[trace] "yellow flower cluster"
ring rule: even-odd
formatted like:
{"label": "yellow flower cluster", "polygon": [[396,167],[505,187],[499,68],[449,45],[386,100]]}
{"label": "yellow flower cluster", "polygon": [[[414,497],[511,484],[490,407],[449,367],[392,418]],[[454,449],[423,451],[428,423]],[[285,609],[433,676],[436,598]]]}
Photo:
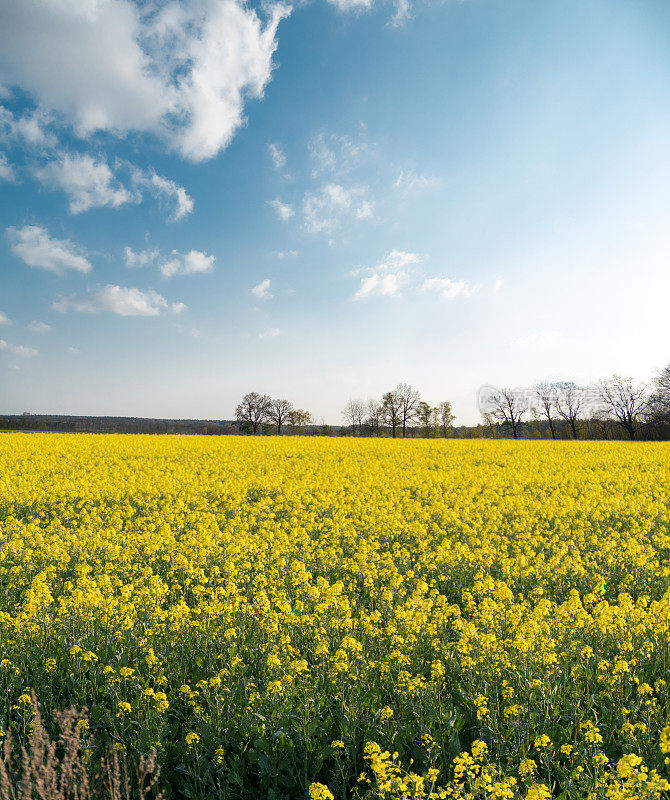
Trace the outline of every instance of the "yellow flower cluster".
{"label": "yellow flower cluster", "polygon": [[20,734],[30,726],[32,691],[45,712],[72,704],[90,709],[90,736],[106,735],[131,753],[158,747],[163,777],[185,796],[381,797],[544,798],[566,791],[565,798],[654,799],[669,788],[663,776],[670,753],[670,699],[666,681],[670,650],[670,449],[667,444],[426,440],[404,441],[319,438],[159,437],[0,434],[0,727]]}

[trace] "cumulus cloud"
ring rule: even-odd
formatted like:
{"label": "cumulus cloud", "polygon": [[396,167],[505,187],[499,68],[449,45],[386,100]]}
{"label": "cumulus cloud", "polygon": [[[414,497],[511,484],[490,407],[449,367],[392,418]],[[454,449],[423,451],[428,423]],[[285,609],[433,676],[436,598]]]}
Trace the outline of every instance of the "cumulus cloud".
{"label": "cumulus cloud", "polygon": [[375,295],[400,297],[402,288],[407,282],[409,275],[409,268],[421,262],[423,258],[415,253],[397,250],[391,250],[376,266],[356,270],[355,274],[362,275],[359,287],[353,298],[359,300]]}
{"label": "cumulus cloud", "polygon": [[126,246],[124,252],[125,263],[128,268],[133,268],[144,267],[154,262],[159,257],[159,251],[156,249],[147,249],[139,251],[135,251],[128,246]]}
{"label": "cumulus cloud", "polygon": [[115,208],[129,202],[140,202],[141,196],[137,193],[132,193],[117,179],[104,159],[96,159],[89,155],[63,153],[54,161],[34,170],[35,177],[47,187],[64,191],[68,197],[71,214],[77,214],[95,207],[109,206]]}
{"label": "cumulus cloud", "polygon": [[5,154],[0,153],[0,180],[13,181],[17,178],[13,166],[9,162]]}
{"label": "cumulus cloud", "polygon": [[28,330],[33,333],[46,333],[51,330],[51,326],[49,324],[36,320],[32,320],[27,326]]}
{"label": "cumulus cloud", "polygon": [[87,294],[71,295],[60,295],[52,304],[55,310],[64,313],[70,310],[94,314],[104,312],[108,312],[121,316],[143,316],[156,317],[166,310],[179,314],[187,307],[182,303],[170,303],[160,294],[153,290],[143,291],[139,289],[130,287],[121,287],[117,285],[108,285],[98,290]]}
{"label": "cumulus cloud", "polygon": [[20,345],[16,345],[9,343],[4,340],[0,339],[0,352],[5,352],[11,355],[26,358],[34,357],[39,354],[37,350],[33,348]]}
{"label": "cumulus cloud", "polygon": [[354,299],[362,299],[373,295],[392,296],[399,296],[401,293],[401,288],[405,281],[405,275],[403,272],[384,274],[377,273],[361,279],[361,283],[359,288],[354,295]]}
{"label": "cumulus cloud", "polygon": [[195,249],[183,254],[174,249],[168,256],[163,256],[158,249],[152,248],[136,251],[127,245],[124,250],[124,257],[127,268],[139,268],[148,266],[156,263],[163,277],[171,277],[175,275],[185,275],[211,272],[214,267],[215,257]]}
{"label": "cumulus cloud", "polygon": [[445,299],[453,299],[460,296],[469,297],[478,291],[480,287],[477,285],[473,286],[462,280],[454,281],[448,278],[441,278],[433,277],[425,280],[421,286],[421,290],[437,293],[441,297]]}
{"label": "cumulus cloud", "polygon": [[270,279],[265,279],[251,289],[251,293],[258,299],[271,299],[272,295],[270,292],[270,286],[271,282]]}
{"label": "cumulus cloud", "polygon": [[87,274],[93,266],[82,253],[81,249],[68,240],[61,240],[51,237],[45,228],[35,225],[28,225],[21,228],[11,227],[7,228],[5,233],[10,243],[10,248],[13,253],[31,267],[36,267],[46,269],[62,276],[69,269]]}
{"label": "cumulus cloud", "polygon": [[0,28],[0,83],[17,86],[34,97],[41,109],[53,111],[71,124],[79,137],[103,130],[120,136],[132,131],[151,132],[164,137],[186,158],[198,162],[212,157],[225,148],[244,121],[244,104],[248,98],[261,98],[270,79],[279,21],[290,13],[290,7],[277,3],[267,6],[267,19],[261,20],[257,12],[239,0],[193,0],[189,2],[141,5],[125,0],[83,0],[77,3],[58,0],[0,0],[1,15],[5,23]]}
{"label": "cumulus cloud", "polygon": [[394,188],[398,190],[404,195],[417,191],[433,189],[439,186],[439,181],[436,177],[421,175],[411,170],[401,170],[393,184]]}
{"label": "cumulus cloud", "polygon": [[287,162],[286,156],[281,147],[278,143],[270,143],[268,146],[268,150],[272,160],[273,164],[276,169],[283,169]]}
{"label": "cumulus cloud", "polygon": [[278,216],[283,222],[287,222],[294,214],[293,208],[288,204],[284,203],[277,198],[267,203],[274,209]]}
{"label": "cumulus cloud", "polygon": [[279,260],[291,257],[295,257],[299,255],[299,251],[295,250],[288,250],[284,251],[276,251],[276,255]]}
{"label": "cumulus cloud", "polygon": [[0,311],[0,325],[11,325],[13,322],[5,312]]}
{"label": "cumulus cloud", "polygon": [[187,275],[212,272],[214,265],[215,257],[196,250],[192,250],[187,253],[183,253],[173,250],[169,257],[162,261],[159,267],[163,277],[171,277],[175,275]]}
{"label": "cumulus cloud", "polygon": [[316,193],[308,192],[304,196],[302,208],[304,224],[308,231],[313,233],[324,232],[331,232],[340,225],[348,217],[354,216],[359,219],[366,219],[372,216],[373,210],[373,204],[363,198],[367,187],[357,186],[345,187],[339,184],[330,183],[325,185]]}

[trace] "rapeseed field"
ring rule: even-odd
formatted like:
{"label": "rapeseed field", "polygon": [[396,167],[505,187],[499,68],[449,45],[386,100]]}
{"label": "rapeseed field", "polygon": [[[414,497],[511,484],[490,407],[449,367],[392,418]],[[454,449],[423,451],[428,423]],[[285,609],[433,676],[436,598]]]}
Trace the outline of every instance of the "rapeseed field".
{"label": "rapeseed field", "polygon": [[94,751],[107,742],[134,759],[156,748],[166,796],[196,798],[521,798],[659,798],[668,791],[670,740],[668,687],[670,655],[670,448],[668,444],[222,437],[216,438],[1,434],[0,441],[0,713],[3,733],[22,741],[33,723],[33,692],[45,720],[54,709],[88,707],[83,733]]}

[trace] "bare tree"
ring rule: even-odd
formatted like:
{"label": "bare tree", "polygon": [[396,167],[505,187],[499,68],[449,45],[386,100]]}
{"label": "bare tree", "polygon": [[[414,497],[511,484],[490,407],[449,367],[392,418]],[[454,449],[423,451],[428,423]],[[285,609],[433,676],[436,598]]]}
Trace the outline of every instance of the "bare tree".
{"label": "bare tree", "polygon": [[657,375],[650,400],[651,410],[655,421],[663,423],[670,423],[670,363]]}
{"label": "bare tree", "polygon": [[271,404],[270,398],[266,395],[261,395],[256,392],[252,392],[245,395],[240,403],[237,407],[235,412],[238,423],[250,426],[255,436],[262,424],[270,419],[269,413]]}
{"label": "bare tree", "polygon": [[403,438],[405,438],[408,423],[415,419],[417,411],[417,407],[420,401],[420,393],[410,385],[403,383],[399,383],[395,391],[401,402],[400,409],[400,418]]}
{"label": "bare tree", "polygon": [[598,385],[598,392],[605,411],[625,430],[631,440],[635,439],[637,432],[649,424],[648,414],[650,410],[649,398],[646,384],[636,382],[630,377],[624,377],[615,374],[609,378],[601,380]]}
{"label": "bare tree", "polygon": [[557,391],[556,398],[556,409],[559,415],[568,423],[573,439],[577,439],[577,425],[584,403],[584,395],[582,387],[573,382],[559,382],[554,385]]}
{"label": "bare tree", "polygon": [[518,432],[524,416],[529,409],[529,404],[525,394],[510,388],[500,388],[490,399],[491,408],[485,416],[486,423],[492,421],[510,429],[515,440],[518,436]]}
{"label": "bare tree", "polygon": [[444,401],[439,404],[435,410],[438,418],[441,429],[441,435],[446,438],[448,436],[453,424],[455,417],[453,412],[451,403],[448,401]]}
{"label": "bare tree", "polygon": [[369,398],[366,404],[366,421],[370,429],[371,433],[377,436],[379,435],[382,418],[382,406],[380,402],[374,398]]}
{"label": "bare tree", "polygon": [[402,417],[403,400],[396,390],[385,392],[382,398],[382,415],[384,422],[391,427],[392,437],[396,438],[397,429],[401,425]]}
{"label": "bare tree", "polygon": [[281,435],[282,426],[288,421],[289,415],[293,410],[293,406],[290,401],[283,399],[275,399],[270,402],[268,413],[269,419],[275,424],[277,434]]}
{"label": "bare tree", "polygon": [[366,410],[366,406],[361,399],[349,399],[341,413],[347,424],[351,426],[352,436],[356,436],[356,428],[358,425],[359,434],[362,435],[362,428]]}
{"label": "bare tree", "polygon": [[555,414],[557,411],[557,399],[558,391],[555,383],[544,382],[540,382],[535,385],[535,398],[534,411],[540,415],[545,417],[549,425],[552,439],[556,439],[555,418]]}

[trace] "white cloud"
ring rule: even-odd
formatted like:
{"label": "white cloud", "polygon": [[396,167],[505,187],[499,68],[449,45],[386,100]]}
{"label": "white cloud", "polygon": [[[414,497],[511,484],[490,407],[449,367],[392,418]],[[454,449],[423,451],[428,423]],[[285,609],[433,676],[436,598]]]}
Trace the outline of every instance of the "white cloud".
{"label": "white cloud", "polygon": [[407,20],[411,18],[411,8],[409,0],[397,0],[394,13],[388,23],[389,26],[396,28],[401,27]]}
{"label": "white cloud", "polygon": [[11,227],[7,228],[5,233],[10,243],[11,251],[31,267],[39,267],[62,275],[69,269],[85,273],[89,272],[92,267],[90,263],[78,247],[68,240],[60,240],[50,237],[47,230],[37,225],[28,225],[21,228]]}
{"label": "white cloud", "polygon": [[0,325],[11,325],[13,322],[13,320],[9,318],[7,314],[4,312],[0,311]]}
{"label": "white cloud", "polygon": [[50,188],[63,190],[67,194],[71,213],[75,214],[83,212],[95,207],[109,206],[116,208],[128,202],[139,202],[141,198],[138,193],[132,193],[117,179],[104,159],[94,159],[91,155],[63,153],[55,160],[33,171],[39,181]]}
{"label": "white cloud", "polygon": [[192,250],[187,253],[183,254],[173,250],[170,256],[160,264],[160,270],[163,277],[171,277],[175,275],[185,275],[211,272],[214,267],[215,257],[200,251]]}
{"label": "white cloud", "polygon": [[274,165],[275,169],[283,169],[287,160],[282,148],[278,143],[270,143],[268,146],[268,150]]}
{"label": "white cloud", "polygon": [[52,329],[50,325],[41,321],[33,320],[27,326],[28,330],[33,333],[47,333]]}
{"label": "white cloud", "polygon": [[6,155],[0,152],[0,180],[13,181],[16,179],[15,171],[12,165],[8,161]]}
{"label": "white cloud", "polygon": [[354,141],[351,137],[344,135],[319,133],[311,138],[308,144],[309,153],[313,164],[312,177],[317,177],[322,174],[347,172],[357,165],[361,159],[368,151],[367,144]]}
{"label": "white cloud", "polygon": [[363,299],[374,295],[389,296],[400,296],[402,288],[408,280],[408,268],[421,262],[423,258],[415,253],[397,250],[392,250],[374,267],[356,270],[354,274],[364,273],[358,289],[354,295],[354,299]]}
{"label": "white cloud", "polygon": [[369,10],[373,4],[373,0],[327,0],[341,12],[357,12]]}
{"label": "white cloud", "polygon": [[68,353],[72,354],[73,355],[77,355],[81,352],[79,348],[73,346],[69,346],[67,349]]}
{"label": "white cloud", "polygon": [[144,267],[152,263],[157,259],[159,252],[157,249],[147,249],[140,251],[135,251],[127,245],[124,250],[124,256],[126,267],[133,268]]}
{"label": "white cloud", "polygon": [[374,212],[374,204],[370,201],[364,200],[356,210],[356,219],[368,219],[372,217]]}
{"label": "white cloud", "polygon": [[492,294],[497,294],[500,290],[504,284],[504,281],[502,277],[498,277],[492,285],[491,290]]}
{"label": "white cloud", "polygon": [[19,116],[14,115],[7,107],[0,106],[0,136],[11,139],[20,140],[25,144],[31,147],[49,148],[55,146],[57,142],[56,136],[48,130],[48,126],[51,121],[48,114],[39,109]]}
{"label": "white cloud", "polygon": [[284,203],[277,198],[267,203],[274,209],[278,216],[283,222],[287,222],[294,214],[293,208],[289,205]]}
{"label": "white cloud", "polygon": [[192,212],[194,207],[194,202],[191,196],[186,192],[185,188],[180,186],[173,181],[157,174],[152,170],[144,172],[134,167],[132,178],[134,185],[140,187],[145,188],[155,197],[174,206],[172,213],[169,217],[170,221],[179,221]]}
{"label": "white cloud", "polygon": [[396,273],[390,273],[386,274],[376,273],[361,280],[360,286],[353,297],[356,299],[362,299],[373,295],[392,296],[400,296],[400,291],[405,281],[406,275],[401,271]]}
{"label": "white cloud", "polygon": [[34,357],[39,354],[37,350],[33,348],[20,345],[11,344],[0,338],[0,352],[5,352],[15,356],[27,358]]}
{"label": "white cloud", "polygon": [[78,214],[93,208],[106,206],[117,208],[129,202],[140,203],[145,192],[172,208],[169,221],[179,221],[194,210],[194,202],[183,187],[149,169],[145,171],[122,161],[115,167],[129,172],[131,187],[126,186],[103,158],[79,153],[61,153],[57,154],[56,159],[34,170],[34,175],[43,185],[56,190],[62,190],[67,194],[71,213]]}
{"label": "white cloud", "polygon": [[304,195],[302,210],[305,227],[312,233],[325,232],[330,232],[340,225],[348,215],[353,215],[360,219],[366,219],[372,215],[373,205],[362,197],[365,193],[367,187],[357,186],[351,186],[347,188],[339,184],[330,183],[323,186],[317,193],[308,192]]}
{"label": "white cloud", "polygon": [[4,23],[0,28],[0,82],[18,86],[34,97],[42,109],[51,110],[70,123],[81,137],[100,130],[122,135],[130,131],[149,131],[165,137],[187,158],[196,162],[210,158],[226,147],[244,120],[243,111],[246,98],[261,98],[271,75],[278,23],[291,10],[278,2],[267,7],[269,17],[265,22],[240,0],[200,0],[191,2],[141,5],[125,0],[20,0],[2,0]]}
{"label": "white cloud", "polygon": [[262,340],[267,340],[277,338],[281,332],[279,328],[271,328],[259,334],[259,338]]}
{"label": "white cloud", "polygon": [[123,316],[159,316],[164,310],[179,314],[187,307],[182,303],[170,303],[161,295],[153,290],[144,291],[130,287],[121,287],[117,285],[108,285],[95,292],[77,295],[60,295],[52,304],[55,310],[64,313],[70,310],[86,313],[94,313],[108,312]]}
{"label": "white cloud", "polygon": [[270,279],[265,279],[251,289],[251,293],[258,299],[271,299],[272,295],[270,292]]}
{"label": "white cloud", "polygon": [[435,292],[445,299],[453,299],[460,296],[469,297],[478,291],[480,287],[479,285],[472,286],[463,280],[453,281],[448,278],[441,278],[433,277],[425,280],[421,286],[421,290],[426,291]]}
{"label": "white cloud", "polygon": [[295,250],[288,250],[284,251],[276,251],[276,255],[278,259],[282,259],[290,257],[295,257],[299,255],[299,251]]}
{"label": "white cloud", "polygon": [[397,178],[392,185],[403,194],[408,194],[412,192],[433,189],[439,186],[439,181],[436,177],[420,175],[411,170],[401,170]]}

